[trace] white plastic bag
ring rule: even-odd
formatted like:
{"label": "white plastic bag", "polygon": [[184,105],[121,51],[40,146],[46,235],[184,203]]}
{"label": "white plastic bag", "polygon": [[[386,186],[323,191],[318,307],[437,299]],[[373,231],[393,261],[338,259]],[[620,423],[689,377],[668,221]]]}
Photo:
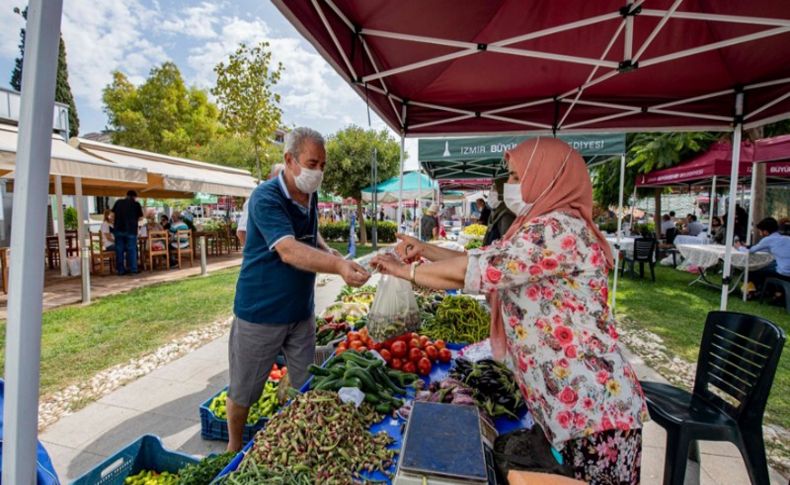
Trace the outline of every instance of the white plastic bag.
{"label": "white plastic bag", "polygon": [[419,308],[410,282],[395,277],[384,275],[380,282],[369,314],[367,327],[370,335],[374,340],[383,341],[401,334],[418,330],[421,322]]}
{"label": "white plastic bag", "polygon": [[359,388],[355,387],[343,387],[338,390],[338,394],[341,402],[346,403],[353,403],[357,409],[362,403],[364,401],[365,395]]}

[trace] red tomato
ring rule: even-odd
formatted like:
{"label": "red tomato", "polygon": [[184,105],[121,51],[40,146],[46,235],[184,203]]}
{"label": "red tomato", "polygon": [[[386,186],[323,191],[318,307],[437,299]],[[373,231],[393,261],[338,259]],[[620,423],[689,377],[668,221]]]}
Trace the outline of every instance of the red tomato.
{"label": "red tomato", "polygon": [[392,360],[392,355],[390,351],[386,349],[382,349],[378,351],[380,352],[379,353],[384,360],[389,364]]}
{"label": "red tomato", "polygon": [[452,355],[449,349],[444,348],[439,351],[439,356],[438,354],[439,361],[443,363],[447,363],[451,361],[452,357]]}
{"label": "red tomato", "polygon": [[383,347],[381,343],[373,342],[370,344],[370,348],[373,350],[380,351]]}
{"label": "red tomato", "polygon": [[352,331],[347,334],[347,340],[351,342],[356,341],[361,339],[360,333],[355,331]]}
{"label": "red tomato", "polygon": [[419,339],[421,348],[424,348],[430,344],[430,338],[426,336],[420,336]]}
{"label": "red tomato", "polygon": [[439,351],[436,347],[432,345],[428,345],[425,349],[427,356],[431,361],[435,361],[438,359]]}
{"label": "red tomato", "polygon": [[401,341],[397,341],[392,344],[391,350],[393,357],[400,358],[398,359],[405,357],[407,352],[407,348],[405,343]]}
{"label": "red tomato", "polygon": [[281,372],[282,376],[288,375],[287,374],[287,367],[283,366],[285,367],[282,367]]}
{"label": "red tomato", "polygon": [[411,338],[410,333],[405,333],[396,338],[396,340],[404,342],[406,344],[408,344]]}
{"label": "red tomato", "polygon": [[410,348],[408,356],[408,360],[416,364],[422,357],[422,353],[419,348]]}
{"label": "red tomato", "polygon": [[366,346],[363,345],[356,349],[359,353],[363,353],[369,350],[368,349]]}
{"label": "red tomato", "polygon": [[409,373],[416,373],[417,371],[415,364],[412,362],[407,362],[403,364],[402,369],[404,372]]}
{"label": "red tomato", "polygon": [[278,367],[276,363],[274,365],[273,363],[272,370],[278,370]]}
{"label": "red tomato", "polygon": [[422,348],[420,343],[419,339],[415,338],[411,338],[409,342],[409,347],[412,348],[416,348],[418,349]]}
{"label": "red tomato", "polygon": [[282,377],[282,373],[278,370],[272,370],[270,374],[269,379],[275,381],[279,381]]}
{"label": "red tomato", "polygon": [[359,351],[361,347],[365,346],[364,345],[362,341],[358,340],[353,340],[350,345],[349,347],[350,349]]}
{"label": "red tomato", "polygon": [[418,370],[420,375],[425,376],[429,375],[431,371],[432,367],[431,361],[427,358],[421,358],[417,365]]}
{"label": "red tomato", "polygon": [[438,340],[436,340],[433,345],[439,350],[446,348],[446,345],[444,341],[440,339]]}
{"label": "red tomato", "polygon": [[347,350],[346,347],[344,347],[338,346],[335,351],[335,355],[340,355]]}
{"label": "red tomato", "polygon": [[398,358],[393,358],[390,363],[390,367],[396,370],[401,370],[403,365],[402,359]]}

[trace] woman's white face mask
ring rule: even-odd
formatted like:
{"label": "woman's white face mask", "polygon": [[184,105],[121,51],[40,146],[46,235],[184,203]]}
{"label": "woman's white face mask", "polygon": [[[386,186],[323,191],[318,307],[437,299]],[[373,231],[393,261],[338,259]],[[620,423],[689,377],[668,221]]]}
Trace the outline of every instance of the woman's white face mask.
{"label": "woman's white face mask", "polygon": [[531,165],[539,143],[541,138],[538,139],[525,169],[521,176],[519,183],[506,183],[504,186],[503,198],[506,205],[516,216],[526,215],[538,201],[544,197],[553,186],[558,179],[569,159],[572,149],[566,154],[562,165],[553,179],[538,197],[532,203],[528,203],[523,200],[521,193],[521,184],[525,179]]}

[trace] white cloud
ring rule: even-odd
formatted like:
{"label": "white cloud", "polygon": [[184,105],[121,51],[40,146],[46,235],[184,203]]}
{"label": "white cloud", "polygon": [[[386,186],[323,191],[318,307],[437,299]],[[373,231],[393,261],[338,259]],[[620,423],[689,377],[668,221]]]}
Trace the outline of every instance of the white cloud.
{"label": "white cloud", "polygon": [[170,58],[162,47],[145,38],[144,29],[155,21],[158,12],[142,5],[138,0],[115,0],[107,2],[97,2],[93,0],[66,0],[63,11],[62,30],[67,49],[70,83],[74,95],[87,102],[91,109],[101,109],[102,90],[111,80],[111,72],[119,69],[135,81],[141,80],[153,66]]}
{"label": "white cloud", "polygon": [[161,23],[159,27],[162,31],[195,38],[201,38],[205,39],[217,37],[214,26],[218,19],[217,13],[220,9],[222,5],[215,3],[204,2],[199,5],[187,8],[180,12],[175,13]]}
{"label": "white cloud", "polygon": [[[14,13],[12,2],[4,0],[0,2],[0,31],[0,57],[16,58],[19,53],[18,47],[20,30],[24,25],[24,19],[19,15]],[[24,6],[24,2],[19,2],[20,6]]]}

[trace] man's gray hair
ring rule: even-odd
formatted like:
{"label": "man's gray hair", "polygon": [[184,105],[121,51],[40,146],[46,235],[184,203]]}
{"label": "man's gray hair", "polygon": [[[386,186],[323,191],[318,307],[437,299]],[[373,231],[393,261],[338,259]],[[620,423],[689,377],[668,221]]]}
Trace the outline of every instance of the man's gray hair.
{"label": "man's gray hair", "polygon": [[306,127],[297,127],[288,133],[285,137],[284,153],[291,153],[294,157],[298,159],[300,153],[306,141],[311,141],[318,144],[323,147],[325,143],[323,136],[316,130]]}

